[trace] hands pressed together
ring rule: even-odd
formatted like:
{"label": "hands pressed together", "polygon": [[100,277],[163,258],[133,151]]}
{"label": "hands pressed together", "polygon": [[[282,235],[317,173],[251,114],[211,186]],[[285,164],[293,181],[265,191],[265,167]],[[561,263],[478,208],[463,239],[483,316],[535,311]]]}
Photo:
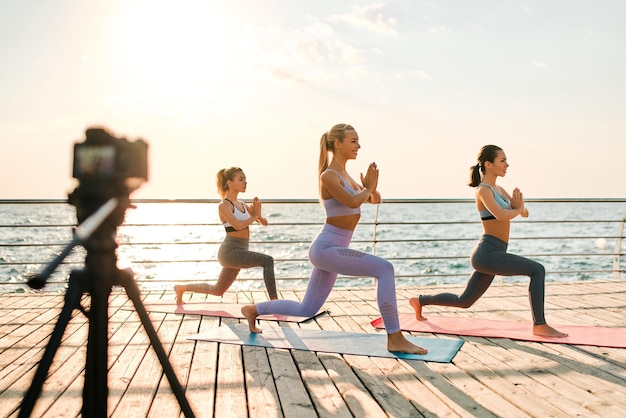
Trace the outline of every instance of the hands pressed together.
{"label": "hands pressed together", "polygon": [[249,210],[252,218],[257,220],[261,225],[267,226],[268,222],[267,219],[262,216],[262,203],[259,199],[258,197],[254,197],[254,198]]}
{"label": "hands pressed together", "polygon": [[524,200],[523,195],[519,188],[515,188],[512,193],[511,200],[511,206],[513,209],[517,209],[522,217],[528,217],[528,211],[525,207],[525,203]]}
{"label": "hands pressed together", "polygon": [[360,176],[363,187],[372,192],[372,193],[376,190],[378,182],[379,171],[375,162],[372,162],[369,166],[365,176],[361,172]]}

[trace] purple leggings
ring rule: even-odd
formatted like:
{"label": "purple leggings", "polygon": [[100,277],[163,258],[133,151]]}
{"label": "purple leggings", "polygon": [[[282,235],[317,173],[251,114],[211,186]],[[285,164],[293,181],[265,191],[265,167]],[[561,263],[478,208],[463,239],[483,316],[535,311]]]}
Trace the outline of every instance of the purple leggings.
{"label": "purple leggings", "polygon": [[309,317],[315,315],[327,299],[334,285],[338,274],[353,276],[374,277],[378,278],[377,295],[377,300],[380,312],[388,334],[400,331],[396,300],[394,267],[390,262],[382,258],[371,254],[348,248],[352,235],[352,231],[325,224],[321,232],[312,243],[309,252],[309,257],[314,267],[302,302],[287,300],[275,300],[256,304],[258,315],[277,314]]}

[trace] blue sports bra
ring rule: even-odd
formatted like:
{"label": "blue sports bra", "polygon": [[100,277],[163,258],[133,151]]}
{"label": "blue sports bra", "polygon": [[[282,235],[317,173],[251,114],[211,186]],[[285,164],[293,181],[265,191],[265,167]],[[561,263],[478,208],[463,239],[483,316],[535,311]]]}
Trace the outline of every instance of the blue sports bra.
{"label": "blue sports bra", "polygon": [[[225,198],[224,200],[228,201],[233,207],[233,213],[236,219],[243,221],[251,218],[248,212],[245,204],[242,204],[243,208],[243,212],[239,210],[235,204],[229,199]],[[227,233],[228,232],[233,232],[237,231],[231,224],[226,221],[222,223]],[[244,230],[249,227],[245,227]]]}
{"label": "blue sports bra", "polygon": [[[344,205],[334,198],[333,198],[323,200],[323,202],[327,218],[328,217],[332,217],[350,215],[359,214],[361,213],[360,206],[356,208],[351,208]],[[345,190],[352,194],[356,194],[359,190],[353,189],[349,182],[344,179],[336,170],[330,169],[326,170],[334,171],[341,179],[343,183]]]}
{"label": "blue sports bra", "polygon": [[[494,189],[491,185],[484,183],[480,183],[480,185],[485,186],[492,190],[495,200],[501,208],[506,209],[512,209],[510,201],[508,200],[506,196],[501,194]],[[489,220],[496,219],[494,215],[486,208],[479,211],[480,216],[482,220]]]}

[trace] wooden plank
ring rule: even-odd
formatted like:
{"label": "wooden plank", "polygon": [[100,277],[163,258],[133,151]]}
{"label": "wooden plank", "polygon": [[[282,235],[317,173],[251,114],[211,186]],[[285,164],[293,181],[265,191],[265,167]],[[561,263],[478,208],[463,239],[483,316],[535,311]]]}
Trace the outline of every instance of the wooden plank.
{"label": "wooden plank", "polygon": [[[171,328],[175,342],[168,353],[168,359],[174,371],[179,382],[184,389],[188,380],[189,374],[189,370],[192,359],[195,343],[187,337],[198,332],[200,321],[200,316],[187,316],[183,321],[183,316],[177,315],[168,315],[167,318],[175,326]],[[163,374],[155,397],[150,407],[148,417],[159,417],[166,416],[171,417],[178,416],[181,411],[181,408],[173,392],[172,387],[167,377]],[[195,410],[194,405],[188,400],[193,410]]]}
{"label": "wooden plank", "polygon": [[460,416],[459,412],[443,401],[430,390],[431,386],[425,385],[413,370],[411,371],[405,366],[403,361],[385,358],[371,358],[371,360],[394,387],[398,394],[411,403],[413,407],[424,417],[439,417]]}
{"label": "wooden plank", "polygon": [[293,350],[292,355],[301,373],[302,380],[313,403],[318,417],[350,417],[352,416],[340,393],[334,385],[325,368],[318,358],[315,353],[307,351]]}
{"label": "wooden plank", "polygon": [[[146,416],[150,404],[145,400],[152,398],[153,389],[141,386],[145,382],[140,369],[145,357],[150,355],[151,348],[148,337],[137,315],[131,315],[128,322],[114,335],[120,339],[119,343],[123,349],[115,362],[109,369],[109,415],[123,417],[132,416]],[[165,314],[152,314],[151,318],[158,330],[158,324],[157,318],[163,318]]]}
{"label": "wooden plank", "polygon": [[[198,341],[193,341],[194,347],[192,355],[186,391],[186,395],[195,413],[203,417],[214,417],[216,385],[218,370],[218,343],[214,342]],[[200,325],[197,332],[202,333],[219,325],[219,319],[212,317],[200,317]]]}
{"label": "wooden plank", "polygon": [[421,416],[421,414],[407,398],[397,390],[393,384],[371,358],[363,356],[344,355],[344,361],[350,366],[371,395],[385,412],[392,416]]}
{"label": "wooden plank", "polygon": [[296,365],[291,355],[290,350],[280,349],[267,349],[268,356],[281,406],[282,413],[287,418],[297,418],[316,417],[315,407],[307,392]]}
{"label": "wooden plank", "polygon": [[527,417],[527,414],[505,399],[497,393],[462,371],[455,364],[441,363],[428,363],[416,361],[405,361],[405,365],[415,370],[419,379],[437,396],[461,416],[475,416],[488,417],[492,416],[503,417]]}
{"label": "wooden plank", "polygon": [[475,339],[467,338],[470,343],[465,343],[463,352],[457,354],[464,362],[459,361],[459,366],[463,368],[463,364],[467,364],[466,372],[493,390],[498,390],[508,401],[513,403],[519,408],[532,416],[567,416],[567,409],[573,406],[561,398],[557,406],[551,398],[555,395],[550,389],[536,384],[536,382],[508,365],[509,357],[504,353],[498,353],[503,356],[498,358],[493,357],[494,351],[477,346]]}
{"label": "wooden plank", "polygon": [[318,356],[325,368],[329,377],[341,395],[352,415],[356,417],[369,417],[373,418],[382,417],[387,417],[386,413],[374,399],[370,395],[367,389],[352,369],[339,354],[319,353]]}
{"label": "wooden plank", "polygon": [[[497,343],[511,355],[518,358],[520,362],[526,363],[528,368],[540,370],[534,376],[539,384],[553,388],[558,394],[559,399],[567,399],[571,402],[579,403],[590,410],[590,414],[595,414],[599,416],[609,416],[618,411],[622,416],[626,416],[626,400],[621,392],[626,381],[614,383],[593,376],[594,369],[580,367],[580,362],[568,361],[551,349],[555,347],[568,348],[557,344],[535,344],[531,346],[523,342],[513,341],[506,339],[499,339]],[[509,362],[513,367],[515,363]]]}
{"label": "wooden plank", "polygon": [[251,347],[247,346],[243,348],[243,361],[245,373],[245,381],[247,397],[248,411],[250,417],[283,417],[277,391],[269,361],[267,354],[266,349],[261,347]]}
{"label": "wooden plank", "polygon": [[245,390],[245,378],[243,370],[242,350],[240,346],[228,344],[219,344],[218,370],[216,387],[215,416],[222,416],[243,417],[248,415],[247,401]]}

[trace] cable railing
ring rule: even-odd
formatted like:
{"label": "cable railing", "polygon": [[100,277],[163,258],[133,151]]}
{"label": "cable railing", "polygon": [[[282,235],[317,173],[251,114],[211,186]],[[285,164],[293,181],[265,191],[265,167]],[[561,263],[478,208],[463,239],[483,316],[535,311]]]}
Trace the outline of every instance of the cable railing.
{"label": "cable railing", "polygon": [[[471,270],[469,255],[482,230],[472,199],[388,199],[383,204],[363,206],[362,218],[354,234],[351,247],[376,254],[389,260],[394,265],[398,286],[464,283]],[[541,262],[546,268],[546,281],[564,281],[622,278],[624,251],[623,247],[626,199],[527,199],[532,217],[513,220],[509,251]],[[118,229],[118,258],[132,267],[140,287],[166,289],[179,282],[215,281],[221,268],[217,260],[217,252],[224,236],[223,227],[217,218],[216,199],[143,199],[132,201],[139,209],[128,211],[125,222]],[[0,291],[30,291],[25,284],[28,276],[41,270],[71,238],[75,222],[74,208],[61,200],[0,200],[0,209],[4,215],[0,225]],[[268,227],[251,227],[250,249],[274,256],[278,288],[304,288],[312,268],[308,256],[308,246],[322,227],[323,215],[317,200],[311,199],[264,199],[263,212],[270,222]],[[85,250],[77,247],[50,278],[45,290],[63,290],[71,270],[83,267]],[[239,288],[263,288],[261,268],[242,269],[234,287]],[[368,277],[358,278],[339,276],[337,285],[353,287],[374,285],[375,279]],[[498,280],[528,280],[523,277],[513,278],[498,277]]]}

